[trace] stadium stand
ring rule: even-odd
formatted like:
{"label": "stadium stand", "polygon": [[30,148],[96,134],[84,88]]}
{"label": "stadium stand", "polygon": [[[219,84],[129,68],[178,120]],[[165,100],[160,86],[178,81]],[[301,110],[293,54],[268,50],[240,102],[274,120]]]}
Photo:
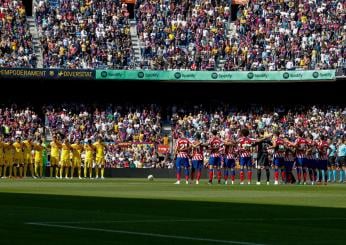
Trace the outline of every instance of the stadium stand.
{"label": "stadium stand", "polygon": [[43,48],[44,68],[71,68],[75,69],[100,68],[129,69],[134,67],[133,60],[133,50],[131,44],[130,34],[129,15],[125,5],[118,1],[107,0],[95,1],[87,0],[83,1],[71,0],[58,0],[58,7],[53,7],[49,0],[40,1],[36,11],[36,18]]}
{"label": "stadium stand", "polygon": [[138,32],[140,39],[144,45],[142,52],[143,58],[149,62],[145,65],[151,69],[165,69],[206,70],[215,70],[219,57],[225,55],[225,47],[230,44],[227,35],[228,26],[230,19],[230,9],[228,6],[228,1],[223,0],[213,4],[207,1],[177,1],[163,4],[159,1],[148,1],[137,1],[138,8],[137,12]]}
{"label": "stadium stand", "polygon": [[185,132],[186,137],[191,138],[197,133],[200,133],[204,142],[207,141],[209,133],[214,129],[218,130],[221,137],[232,136],[237,137],[238,130],[245,127],[250,129],[252,136],[256,136],[256,130],[260,129],[264,129],[268,131],[280,130],[289,137],[294,137],[297,129],[302,129],[307,133],[312,134],[315,140],[321,134],[331,137],[339,138],[346,134],[346,126],[345,122],[346,112],[346,108],[338,106],[284,106],[269,107],[265,108],[257,105],[243,108],[238,108],[235,106],[225,104],[211,110],[207,110],[204,106],[186,107],[177,107],[173,112],[171,119],[173,131],[173,137],[176,139],[181,131]]}
{"label": "stadium stand", "polygon": [[107,142],[137,142],[141,143],[146,142],[152,143],[160,141],[161,133],[161,118],[157,107],[153,106],[132,108],[121,106],[108,106],[103,109],[97,108],[93,106],[83,105],[62,105],[58,107],[48,106],[44,107],[46,123],[46,128],[49,134],[59,134],[63,138],[67,137],[71,142],[78,138],[95,140],[99,135]]}
{"label": "stadium stand", "polygon": [[[343,74],[346,66],[346,23],[346,0],[313,0],[309,1],[295,0],[267,1],[259,0],[231,2],[242,4],[232,8],[229,0],[210,1],[200,0],[157,1],[137,0],[134,9],[120,0],[102,0],[98,1],[86,0],[41,0],[35,2],[34,14],[43,51],[43,68],[89,69],[132,69],[173,70],[220,70],[231,71],[254,70],[260,71],[283,70],[303,70],[336,69]],[[1,44],[0,65],[8,67],[36,67],[37,59],[32,47],[32,37],[28,29],[24,8],[21,1],[1,0],[0,22],[1,32]],[[142,54],[136,53],[139,45]],[[129,20],[133,14],[135,19]]]}
{"label": "stadium stand", "polygon": [[248,5],[240,7],[237,13],[237,33],[231,39],[231,46],[227,55],[227,61],[224,68],[226,70],[264,70],[325,69],[341,67],[345,65],[346,51],[345,53],[346,23],[346,1],[337,1],[331,0],[319,1],[270,1],[252,0]]}
{"label": "stadium stand", "polygon": [[42,120],[34,110],[30,108],[23,109],[18,107],[18,106],[14,104],[8,107],[2,106],[0,109],[0,117],[1,133],[4,137],[13,139],[17,137],[25,138],[32,137],[32,138],[41,136],[44,131]]}
{"label": "stadium stand", "polygon": [[25,10],[24,6],[21,1],[4,0],[0,0],[0,67],[5,67],[10,68],[17,67],[36,68],[37,64],[37,56],[33,53],[32,36],[29,31],[29,27],[26,19]]}

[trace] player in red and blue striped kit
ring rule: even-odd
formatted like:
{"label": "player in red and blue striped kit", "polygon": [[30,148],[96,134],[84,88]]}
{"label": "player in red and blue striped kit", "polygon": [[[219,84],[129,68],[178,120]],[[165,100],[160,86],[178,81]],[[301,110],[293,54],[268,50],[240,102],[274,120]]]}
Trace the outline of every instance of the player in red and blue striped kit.
{"label": "player in red and blue striped kit", "polygon": [[308,171],[310,180],[313,186],[317,178],[318,159],[316,155],[317,151],[317,145],[315,141],[313,140],[313,136],[310,134],[309,133],[307,140],[308,144],[307,145],[307,152],[306,156],[307,162]]}
{"label": "player in red and blue striped kit", "polygon": [[178,139],[176,143],[174,155],[176,156],[176,168],[177,168],[176,172],[177,180],[174,184],[180,184],[181,174],[181,168],[184,167],[184,169],[186,184],[189,184],[189,166],[190,168],[189,161],[189,152],[191,147],[191,143],[190,142],[185,136],[184,132],[181,132],[180,138]]}
{"label": "player in red and blue striped kit", "polygon": [[195,139],[193,143],[192,141],[192,165],[191,176],[191,180],[194,180],[195,172],[197,172],[196,175],[196,184],[199,184],[199,181],[200,179],[203,166],[203,146],[204,146],[200,140],[201,138],[201,136],[198,132],[195,136]]}
{"label": "player in red and blue striped kit", "polygon": [[240,172],[240,184],[244,184],[244,169],[246,168],[247,172],[248,182],[248,184],[251,184],[252,174],[252,167],[251,150],[252,144],[256,142],[256,140],[248,137],[249,135],[249,130],[247,129],[242,129],[240,132],[240,136],[242,136],[238,139],[239,151],[239,160],[241,169]]}
{"label": "player in red and blue striped kit", "polygon": [[208,144],[208,148],[210,149],[209,166],[209,184],[212,184],[213,176],[214,169],[217,170],[217,175],[219,185],[221,181],[221,168],[220,170],[221,162],[221,158],[220,149],[222,146],[222,140],[217,136],[217,132],[218,131],[214,130],[212,132],[212,137],[209,139]]}
{"label": "player in red and blue striped kit", "polygon": [[281,132],[278,131],[274,132],[274,136],[272,142],[273,146],[272,147],[274,150],[273,156],[274,172],[274,180],[275,180],[274,184],[277,185],[279,180],[279,169],[281,169],[281,177],[283,182],[286,182],[286,172],[285,167],[284,160],[286,149],[286,145],[284,140],[280,137],[280,133]]}
{"label": "player in red and blue striped kit", "polygon": [[224,170],[224,176],[225,184],[228,184],[228,180],[229,172],[231,172],[231,182],[233,186],[235,179],[235,169],[236,151],[236,147],[235,149],[236,144],[234,141],[229,138],[224,141],[224,148],[223,146],[224,152],[224,162],[223,166]]}
{"label": "player in red and blue striped kit", "polygon": [[327,185],[328,179],[328,175],[327,171],[328,167],[328,153],[329,145],[327,141],[325,140],[325,136],[323,135],[321,135],[319,140],[317,143],[318,150],[319,154],[319,178],[318,182],[321,183],[323,178],[324,178],[324,184]]}
{"label": "player in red and blue striped kit", "polygon": [[304,133],[301,131],[298,132],[298,137],[295,142],[296,143],[290,144],[296,148],[296,157],[297,173],[298,183],[296,184],[301,184],[302,177],[302,173],[303,171],[304,183],[306,183],[307,171],[307,164],[306,153],[308,145],[308,143],[306,139],[304,137],[303,139]]}

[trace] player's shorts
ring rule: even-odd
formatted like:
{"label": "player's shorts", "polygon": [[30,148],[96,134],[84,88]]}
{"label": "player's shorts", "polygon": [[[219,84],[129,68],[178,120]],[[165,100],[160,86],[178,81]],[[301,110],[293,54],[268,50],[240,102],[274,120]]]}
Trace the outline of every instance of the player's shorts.
{"label": "player's shorts", "polygon": [[85,168],[89,168],[93,166],[93,159],[88,159],[86,158],[84,162],[84,166]]}
{"label": "player's shorts", "polygon": [[68,167],[72,164],[71,163],[70,159],[62,159],[60,162],[61,166]]}
{"label": "player's shorts", "polygon": [[328,166],[328,160],[319,160],[319,169],[323,169],[326,170]]}
{"label": "player's shorts", "polygon": [[297,167],[308,167],[308,159],[304,158],[296,158],[296,161]]}
{"label": "player's shorts", "polygon": [[3,166],[4,164],[4,157],[2,156],[0,156],[0,166]]}
{"label": "player's shorts", "polygon": [[55,166],[59,164],[59,158],[60,157],[56,156],[51,155],[50,158],[50,164],[51,166]]}
{"label": "player's shorts", "polygon": [[268,156],[264,155],[260,155],[260,156],[257,160],[257,167],[265,167],[271,165],[269,164],[269,160]]}
{"label": "player's shorts", "polygon": [[328,167],[334,167],[335,166],[336,158],[337,157],[331,156],[329,157],[328,158]]}
{"label": "player's shorts", "polygon": [[346,156],[340,156],[342,157],[338,157],[338,165],[341,169],[341,167],[346,167]]}
{"label": "player's shorts", "polygon": [[273,158],[273,162],[274,166],[280,167],[284,167],[285,166],[284,162],[284,158],[282,157],[275,157],[277,158]]}
{"label": "player's shorts", "polygon": [[251,167],[252,165],[251,157],[240,157],[239,162],[241,167],[248,166],[246,167]]}
{"label": "player's shorts", "polygon": [[209,160],[209,165],[212,166],[220,167],[221,165],[221,157],[210,157]]}
{"label": "player's shorts", "polygon": [[104,165],[105,163],[105,158],[103,157],[96,157],[95,162],[96,160],[96,164],[100,165]]}
{"label": "player's shorts", "polygon": [[34,163],[35,161],[35,165],[42,166],[43,166],[43,159],[38,159],[40,160],[36,159],[35,159]]}
{"label": "player's shorts", "polygon": [[235,168],[236,162],[235,164],[235,159],[224,158],[224,161],[223,168]]}
{"label": "player's shorts", "polygon": [[25,154],[24,159],[24,164],[31,164],[33,162],[32,159],[31,155],[27,155],[27,157]]}
{"label": "player's shorts", "polygon": [[75,167],[80,167],[81,165],[81,159],[73,159],[72,162],[72,166]]}
{"label": "player's shorts", "polygon": [[287,172],[291,172],[293,168],[294,162],[292,161],[284,161],[284,165]]}
{"label": "player's shorts", "polygon": [[13,159],[13,162],[17,164],[22,164],[23,162],[23,157],[20,153],[20,155],[15,155]]}
{"label": "player's shorts", "polygon": [[181,168],[182,167],[188,168],[189,166],[189,159],[187,158],[177,157],[176,161],[176,165],[177,169]]}
{"label": "player's shorts", "polygon": [[4,160],[4,165],[9,166],[13,166],[14,163],[12,158],[9,158],[5,157]]}
{"label": "player's shorts", "polygon": [[305,160],[307,161],[307,168],[309,168],[314,169],[318,167],[318,162],[314,159],[309,159]]}
{"label": "player's shorts", "polygon": [[203,167],[203,160],[192,160],[192,168],[197,169],[202,169]]}

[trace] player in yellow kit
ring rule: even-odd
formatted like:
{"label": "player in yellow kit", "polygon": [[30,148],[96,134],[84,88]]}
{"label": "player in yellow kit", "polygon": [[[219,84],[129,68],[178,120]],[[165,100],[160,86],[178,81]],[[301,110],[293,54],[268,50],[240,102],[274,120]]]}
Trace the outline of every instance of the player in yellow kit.
{"label": "player in yellow kit", "polygon": [[79,139],[77,139],[74,144],[71,145],[72,151],[72,158],[71,175],[71,179],[73,178],[74,174],[74,169],[77,168],[78,170],[78,175],[79,179],[83,179],[81,177],[81,154],[83,150],[83,145],[81,144]]}
{"label": "player in yellow kit", "polygon": [[70,154],[71,146],[68,139],[65,139],[64,142],[61,147],[62,151],[61,149],[60,166],[60,179],[62,179],[63,171],[65,168],[65,178],[68,179],[69,167],[70,169],[71,163]]}
{"label": "player in yellow kit", "polygon": [[87,172],[89,168],[89,176],[91,180],[92,178],[92,171],[94,156],[94,152],[95,150],[91,142],[91,140],[88,140],[88,142],[84,147],[85,154],[84,165],[84,175],[85,179],[87,176]]}
{"label": "player in yellow kit", "polygon": [[40,138],[36,144],[34,144],[34,157],[35,171],[37,177],[42,178],[43,166],[43,152],[44,148],[42,144],[42,140]]}
{"label": "player in yellow kit", "polygon": [[17,137],[15,142],[13,144],[14,150],[13,165],[14,177],[17,177],[17,168],[19,168],[19,177],[22,177],[23,175],[23,164],[24,166],[23,159],[23,146],[20,140],[20,137]]}
{"label": "player in yellow kit", "polygon": [[27,170],[29,166],[32,178],[36,178],[35,176],[32,155],[32,151],[34,147],[34,144],[31,137],[30,137],[26,140],[25,140],[22,142],[23,146],[23,153],[24,171],[24,178],[27,177]]}
{"label": "player in yellow kit", "polygon": [[2,172],[4,165],[4,147],[3,136],[0,135],[0,177],[2,177],[2,176],[3,170]]}
{"label": "player in yellow kit", "polygon": [[102,141],[101,137],[100,136],[97,140],[97,142],[92,145],[95,147],[96,153],[96,165],[95,169],[96,175],[96,179],[98,178],[99,168],[101,169],[101,179],[104,179],[104,175],[105,159],[105,150],[106,146]]}
{"label": "player in yellow kit", "polygon": [[59,168],[58,170],[59,164],[60,150],[62,145],[61,144],[57,139],[58,138],[54,135],[50,144],[51,151],[50,156],[50,177],[53,177],[53,170],[55,170],[55,177],[58,178],[59,174]]}
{"label": "player in yellow kit", "polygon": [[4,175],[3,173],[4,178],[6,178],[7,170],[8,167],[9,169],[9,178],[13,177],[12,176],[13,162],[13,157],[14,151],[12,143],[13,143],[12,140],[9,139],[5,144],[4,142]]}

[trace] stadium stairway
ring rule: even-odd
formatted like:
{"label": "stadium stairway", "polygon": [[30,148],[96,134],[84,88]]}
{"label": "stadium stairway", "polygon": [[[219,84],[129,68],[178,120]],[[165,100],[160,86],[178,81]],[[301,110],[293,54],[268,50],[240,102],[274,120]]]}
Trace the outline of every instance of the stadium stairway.
{"label": "stadium stairway", "polygon": [[37,58],[37,68],[43,68],[43,53],[42,51],[40,42],[37,28],[36,24],[35,17],[29,16],[28,15],[27,20],[29,27],[30,33],[32,34],[33,40],[33,48]]}
{"label": "stadium stairway", "polygon": [[[236,26],[232,21],[230,24],[229,22],[229,27],[227,31],[227,36],[230,41],[231,41],[231,38],[236,35]],[[217,70],[223,70],[224,64],[226,60],[222,58],[218,60],[217,66]]]}
{"label": "stadium stairway", "polygon": [[131,40],[134,52],[135,57],[135,61],[136,65],[140,63],[142,60],[141,49],[140,42],[137,35],[137,24],[136,20],[131,20],[130,23],[131,26],[130,27]]}

